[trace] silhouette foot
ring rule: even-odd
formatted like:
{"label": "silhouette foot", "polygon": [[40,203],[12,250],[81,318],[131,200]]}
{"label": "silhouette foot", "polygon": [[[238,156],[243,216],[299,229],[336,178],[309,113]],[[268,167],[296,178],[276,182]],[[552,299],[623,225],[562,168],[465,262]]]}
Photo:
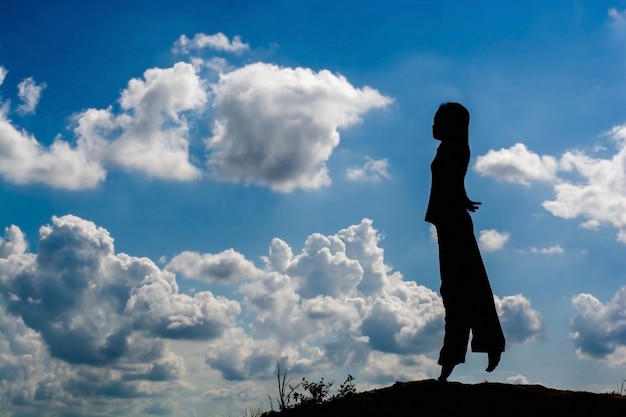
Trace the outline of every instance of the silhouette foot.
{"label": "silhouette foot", "polygon": [[456,365],[442,365],[441,375],[439,376],[438,381],[441,382],[447,382],[447,378],[449,377],[453,370],[455,366]]}
{"label": "silhouette foot", "polygon": [[488,355],[488,366],[486,369],[487,372],[491,372],[496,368],[500,361],[501,357],[501,352],[489,352]]}

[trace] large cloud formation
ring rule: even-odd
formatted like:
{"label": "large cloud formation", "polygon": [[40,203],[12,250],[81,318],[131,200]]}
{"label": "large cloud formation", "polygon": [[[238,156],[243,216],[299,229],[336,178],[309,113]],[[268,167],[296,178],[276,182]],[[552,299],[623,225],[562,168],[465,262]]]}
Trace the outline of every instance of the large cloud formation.
{"label": "large cloud formation", "polygon": [[139,171],[156,178],[179,180],[190,180],[199,177],[201,171],[189,161],[189,123],[185,114],[193,111],[198,112],[203,109],[208,97],[204,84],[191,64],[181,62],[167,69],[154,68],[146,71],[143,79],[131,79],[126,89],[122,91],[119,103],[121,111],[116,113],[111,106],[106,109],[87,109],[74,116],[75,146],[58,136],[49,147],[43,145],[32,135],[17,128],[9,118],[9,107],[7,102],[0,109],[0,145],[4,150],[0,156],[0,173],[7,179],[18,184],[41,183],[57,188],[76,190],[95,187],[104,180],[109,167],[120,167],[127,170]]}
{"label": "large cloud formation", "polygon": [[[109,169],[122,169],[164,180],[187,181],[198,179],[207,170],[220,179],[259,184],[284,193],[296,189],[317,189],[331,183],[325,164],[340,140],[339,130],[357,124],[368,110],[388,106],[392,100],[371,87],[355,88],[345,77],[323,70],[316,72],[307,68],[283,68],[262,61],[235,68],[222,57],[202,58],[184,55],[188,62],[180,61],[168,68],[150,68],[141,77],[131,79],[115,104],[105,108],[87,108],[72,116],[72,140],[66,140],[59,134],[48,147],[30,133],[19,128],[10,118],[10,102],[0,103],[0,145],[4,150],[0,156],[0,174],[7,180],[18,184],[41,183],[57,188],[72,190],[94,188],[105,179]],[[250,48],[236,36],[231,40],[221,32],[213,35],[197,34],[191,39],[182,34],[173,49],[186,54],[206,48],[227,53],[242,53]],[[24,103],[15,110],[21,114],[33,113],[45,85],[28,78],[19,84],[19,94]],[[386,176],[386,165],[378,161],[372,178]],[[209,152],[208,156],[190,153],[204,140]],[[206,126],[213,126],[212,138],[205,140]],[[0,66],[0,86],[8,72]]]}
{"label": "large cloud formation", "polygon": [[98,365],[107,365],[139,350],[132,346],[132,332],[139,331],[142,335],[170,338],[210,339],[219,336],[225,327],[230,327],[239,311],[238,303],[214,296],[208,292],[201,292],[191,296],[180,294],[174,275],[159,269],[151,260],[114,253],[113,242],[107,231],[75,216],[52,217],[52,225],[41,227],[38,254],[15,253],[10,255],[2,266],[10,272],[2,275],[2,292],[6,298],[6,306],[9,312],[24,319],[24,323],[41,334],[53,356],[68,362]]}
{"label": "large cloud formation", "polygon": [[556,199],[543,202],[543,207],[556,216],[568,219],[580,217],[585,218],[584,227],[595,227],[602,223],[612,224],[618,231],[617,239],[626,244],[626,124],[613,127],[607,134],[616,147],[616,153],[609,158],[596,157],[581,150],[566,151],[558,160],[551,156],[540,156],[529,150],[522,144],[517,144],[510,148],[497,151],[491,150],[486,155],[478,157],[474,168],[481,174],[491,176],[499,180],[529,185],[533,181],[543,181],[553,184]]}
{"label": "large cloud formation", "polygon": [[278,191],[288,192],[296,188],[317,189],[330,183],[325,163],[339,142],[340,137],[338,129],[353,126],[368,109],[386,107],[392,101],[372,88],[366,87],[359,89],[352,86],[345,77],[335,75],[326,70],[315,72],[307,68],[282,68],[272,64],[254,63],[220,76],[219,82],[214,86],[216,119],[213,130],[215,134],[207,144],[212,151],[209,162],[218,176],[226,179],[256,183],[269,186]]}
{"label": "large cloud formation", "polygon": [[62,217],[53,217],[51,225],[41,227],[37,254],[27,253],[23,233],[15,226],[6,229],[6,238],[0,241],[0,297],[3,314],[0,323],[6,346],[0,349],[4,362],[0,369],[0,379],[9,382],[9,400],[14,401],[17,394],[25,402],[37,401],[38,397],[45,394],[50,377],[54,376],[55,382],[49,387],[60,399],[69,396],[108,395],[142,396],[152,389],[147,383],[176,380],[186,373],[183,358],[168,350],[164,340],[214,340],[233,325],[241,309],[238,302],[203,291],[192,296],[180,293],[175,277],[172,273],[158,268],[151,260],[114,252],[113,240],[106,230],[78,217],[67,215]]}
{"label": "large cloud formation", "polygon": [[[426,356],[438,350],[442,339],[444,310],[441,300],[435,292],[404,277],[384,263],[384,252],[380,245],[380,236],[369,218],[331,235],[313,234],[309,236],[300,252],[296,252],[285,242],[277,238],[273,240],[261,274],[240,284],[239,289],[243,296],[243,312],[253,317],[252,332],[232,331],[227,338],[219,339],[207,352],[206,363],[220,370],[225,379],[239,380],[272,371],[275,358],[270,352],[279,352],[286,365],[301,372],[343,369],[356,369],[379,383],[388,382],[405,373],[416,375],[432,370],[436,364]],[[522,294],[496,300],[505,332],[511,343],[524,343],[545,331],[541,317]],[[379,366],[381,362],[397,363],[402,372],[393,375]]]}
{"label": "large cloud formation", "polygon": [[[52,218],[51,224],[41,227],[37,253],[29,253],[25,236],[17,226],[9,226],[0,242],[0,370],[0,400],[14,404],[33,404],[48,397],[69,408],[79,398],[144,398],[191,386],[185,352],[171,347],[203,341],[204,363],[222,379],[240,384],[266,380],[274,375],[276,360],[296,373],[306,374],[333,373],[340,369],[361,374],[366,383],[386,384],[398,378],[426,377],[435,371],[434,355],[442,340],[444,309],[436,292],[404,277],[385,264],[380,235],[369,218],[330,235],[312,233],[298,252],[278,237],[273,240],[260,268],[232,248],[216,254],[184,252],[174,257],[163,270],[149,259],[115,252],[112,236],[105,229],[73,215]],[[543,332],[541,318],[523,295],[495,298],[508,341],[519,344],[532,339]],[[203,290],[189,295],[181,291],[175,273],[213,285],[238,285],[232,299]]]}

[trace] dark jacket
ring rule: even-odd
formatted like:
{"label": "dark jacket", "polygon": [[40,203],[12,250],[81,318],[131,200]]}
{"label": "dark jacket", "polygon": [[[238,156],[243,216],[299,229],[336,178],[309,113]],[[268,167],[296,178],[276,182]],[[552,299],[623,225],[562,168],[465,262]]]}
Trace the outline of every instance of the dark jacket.
{"label": "dark jacket", "polygon": [[470,152],[469,145],[443,141],[437,149],[437,153],[431,164],[431,171],[432,177],[430,197],[426,213],[425,220],[435,225],[439,225],[448,221],[452,222],[468,215],[467,207],[468,199],[465,189],[464,180],[470,160]]}

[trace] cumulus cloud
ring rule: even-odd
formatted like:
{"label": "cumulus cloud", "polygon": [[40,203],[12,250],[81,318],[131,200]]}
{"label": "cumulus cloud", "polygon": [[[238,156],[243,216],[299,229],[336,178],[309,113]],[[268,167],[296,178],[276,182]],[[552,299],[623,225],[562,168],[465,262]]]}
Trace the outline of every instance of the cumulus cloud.
{"label": "cumulus cloud", "polygon": [[387,170],[389,165],[387,159],[375,160],[367,156],[364,166],[360,168],[350,168],[346,170],[346,178],[351,181],[370,182],[379,182],[383,179],[389,178],[390,176]]}
{"label": "cumulus cloud", "polygon": [[507,342],[512,343],[521,343],[541,336],[545,330],[545,325],[539,312],[531,307],[530,300],[520,294],[511,296],[507,296],[500,298],[495,296],[495,304]]}
{"label": "cumulus cloud", "polygon": [[[194,131],[208,114],[213,136],[205,142],[209,151],[207,167],[216,178],[266,186],[283,193],[298,189],[318,189],[331,183],[326,164],[340,139],[339,130],[355,125],[369,109],[387,107],[392,100],[371,87],[356,88],[344,77],[325,70],[317,72],[307,68],[284,68],[260,62],[234,69],[224,58],[214,57],[207,60],[192,58],[191,63],[179,62],[168,68],[152,68],[145,71],[142,78],[131,78],[116,104],[105,108],[88,108],[72,116],[73,141],[64,140],[59,134],[51,145],[45,146],[32,135],[16,126],[9,118],[9,103],[4,103],[0,109],[0,146],[5,150],[0,157],[0,175],[12,182],[20,184],[41,183],[62,189],[77,190],[95,187],[105,179],[108,170],[115,168],[142,173],[160,179],[186,181],[200,178],[202,171],[190,154]],[[177,44],[181,48],[210,48],[232,52],[248,49],[237,36],[231,40],[222,34],[210,35],[197,34],[192,40],[182,35]],[[389,177],[387,161],[368,158],[363,168],[355,168],[347,174],[351,180],[376,181]],[[44,86],[29,78],[19,84],[20,95],[24,101],[18,112],[33,112]],[[213,85],[199,74],[207,68],[219,80]],[[2,79],[8,73],[2,68]]]}
{"label": "cumulus cloud", "polygon": [[37,84],[31,76],[18,83],[18,97],[22,100],[22,104],[17,107],[17,111],[22,114],[34,113],[36,107],[39,102],[43,88],[46,88],[46,83]]}
{"label": "cumulus cloud", "polygon": [[547,254],[545,255],[561,254],[565,253],[565,251],[561,246],[557,244],[546,248],[541,248],[531,247],[530,250],[532,253]]}
{"label": "cumulus cloud", "polygon": [[401,355],[378,352],[373,352],[369,357],[361,373],[365,377],[371,382],[372,388],[376,388],[394,383],[398,381],[410,381],[427,379],[432,377],[440,368],[436,361],[423,355]]}
{"label": "cumulus cloud", "polygon": [[604,223],[609,223],[618,230],[617,239],[626,244],[626,124],[613,127],[606,135],[611,139],[617,149],[615,154],[609,158],[595,157],[582,150],[566,151],[559,160],[551,156],[540,156],[528,150],[521,144],[516,144],[511,148],[498,151],[490,150],[486,155],[478,157],[475,168],[480,174],[491,176],[497,179],[529,185],[531,181],[547,181],[554,185],[555,199],[543,202],[543,207],[555,216],[568,219],[580,217],[584,219],[582,226],[588,228],[595,228]]}
{"label": "cumulus cloud", "polygon": [[[10,382],[0,386],[0,397],[28,403],[38,398],[55,398],[60,402],[86,397],[141,398],[164,395],[164,385],[188,379],[187,357],[170,349],[169,341],[203,341],[204,363],[224,381],[263,381],[274,376],[276,362],[299,375],[331,374],[340,369],[359,369],[369,383],[385,383],[397,379],[425,378],[438,368],[431,356],[439,349],[443,337],[444,309],[437,293],[409,279],[386,265],[380,235],[368,218],[328,236],[313,232],[296,251],[278,237],[272,240],[259,268],[233,249],[214,254],[183,252],[162,269],[149,259],[116,252],[109,231],[77,216],[53,217],[51,224],[41,227],[37,253],[30,253],[24,235],[16,225],[6,229],[0,247],[0,378]],[[543,329],[541,318],[525,297],[518,295],[495,300],[508,341],[519,344],[538,335]],[[180,292],[175,273],[212,283],[239,282],[235,294],[239,301],[205,291],[190,295]],[[220,396],[217,388],[206,395]]]}
{"label": "cumulus cloud", "polygon": [[360,327],[362,334],[368,338],[369,345],[376,350],[391,353],[424,353],[435,350],[441,343],[443,332],[443,323],[444,311],[442,302],[434,291],[410,281],[397,281],[394,286],[381,297],[375,301],[367,315],[363,320]]}
{"label": "cumulus cloud", "polygon": [[35,137],[15,127],[7,115],[9,108],[6,103],[0,107],[0,147],[4,150],[0,155],[0,174],[6,179],[17,184],[42,183],[57,188],[75,190],[94,187],[104,179],[105,171],[98,159],[89,151],[89,147],[85,141],[79,140],[75,146],[71,146],[69,143],[58,138],[48,147],[41,145]]}
{"label": "cumulus cloud", "polygon": [[255,340],[247,335],[240,329],[232,329],[219,343],[211,344],[207,350],[205,356],[206,363],[213,368],[219,370],[225,379],[231,381],[241,381],[259,377],[266,377],[273,372],[276,365],[278,346],[276,342],[270,339],[260,340]]}
{"label": "cumulus cloud", "polygon": [[478,242],[481,249],[485,251],[496,251],[502,249],[510,237],[510,233],[506,232],[499,232],[492,229],[480,231]]}
{"label": "cumulus cloud", "polygon": [[307,68],[284,68],[264,63],[253,63],[220,76],[219,82],[213,86],[215,118],[212,138],[206,143],[210,151],[209,165],[217,177],[227,180],[266,185],[277,191],[288,192],[297,188],[316,189],[331,184],[325,163],[339,142],[340,137],[338,129],[349,127],[360,121],[363,114],[373,108],[381,108],[390,104],[391,100],[370,87],[356,88],[350,84],[346,78],[326,70],[315,72]]}
{"label": "cumulus cloud", "polygon": [[396,352],[426,352],[439,342],[437,337],[443,328],[443,307],[436,293],[411,281],[404,281],[399,272],[391,273],[391,268],[384,264],[384,253],[379,244],[381,238],[369,219],[364,219],[361,223],[341,230],[333,235],[312,234],[306,241],[301,252],[296,254],[283,240],[273,239],[269,255],[265,258],[266,274],[259,279],[241,285],[240,290],[245,296],[244,305],[253,308],[256,314],[255,329],[264,335],[273,334],[281,344],[307,340],[314,345],[324,346],[324,353],[334,363],[341,364],[352,361],[365,362],[369,349]]}
{"label": "cumulus cloud", "polygon": [[235,316],[239,313],[239,303],[205,292],[199,292],[192,297],[178,292],[178,287],[174,275],[159,269],[151,260],[114,253],[113,240],[106,230],[78,217],[69,215],[61,217],[53,217],[52,224],[41,228],[37,254],[24,253],[1,259],[0,291],[5,298],[8,311],[41,335],[52,356],[70,363],[100,366],[125,360],[136,361],[160,356],[158,342],[149,347],[143,344],[142,337],[153,337],[207,340],[219,336],[224,329],[233,325]]}
{"label": "cumulus cloud", "polygon": [[168,277],[164,280],[159,277],[151,277],[144,280],[141,286],[134,291],[128,300],[125,311],[133,317],[133,328],[153,336],[172,339],[207,340],[213,339],[221,335],[224,330],[234,325],[236,316],[240,313],[239,303],[221,296],[214,296],[211,292],[205,291],[196,293],[193,297],[186,294],[179,294],[177,284]]}
{"label": "cumulus cloud", "polygon": [[90,150],[106,163],[129,170],[139,171],[156,178],[178,180],[190,180],[200,177],[200,170],[190,162],[189,149],[190,144],[188,114],[201,112],[208,100],[208,94],[203,81],[190,63],[179,62],[170,68],[153,68],[145,71],[143,79],[131,79],[126,89],[122,91],[119,103],[122,111],[117,115],[111,107],[104,109],[88,109],[75,116],[74,134],[88,146]]}
{"label": "cumulus cloud", "polygon": [[[243,378],[254,371],[245,369],[246,357],[267,371],[270,363],[266,355],[272,348],[286,359],[290,366],[300,369],[315,369],[332,364],[336,366],[367,366],[373,373],[377,369],[375,357],[383,355],[389,360],[395,356],[399,367],[403,364],[407,367],[403,373],[419,375],[425,362],[414,358],[439,350],[443,336],[444,307],[437,293],[404,277],[384,263],[384,252],[380,245],[380,236],[369,218],[331,235],[311,234],[300,252],[295,251],[285,242],[277,238],[272,241],[263,274],[254,280],[243,282],[238,289],[244,296],[243,308],[254,312],[254,331],[248,336],[241,332],[235,332],[227,339],[238,340],[220,347],[223,341],[218,341],[209,351],[207,358],[213,367],[220,366],[229,377],[235,379]],[[529,300],[520,294],[495,300],[509,343],[522,343],[540,335],[545,330],[540,314],[532,308]],[[267,337],[276,342],[275,347],[269,348]],[[386,374],[377,376],[384,379]]]}
{"label": "cumulus cloud", "polygon": [[[201,290],[192,296],[180,292],[173,272],[159,269],[151,260],[115,252],[112,239],[107,230],[79,217],[67,215],[53,218],[51,224],[40,227],[37,253],[30,253],[24,235],[16,225],[5,228],[5,237],[0,240],[0,382],[0,405],[6,402],[28,404],[41,400],[55,398],[55,404],[76,407],[79,398],[138,398],[164,394],[165,385],[186,378],[185,358],[170,350],[166,340],[216,341],[229,329],[235,328],[240,309],[239,302]],[[101,402],[88,412],[105,412],[107,402]]]}
{"label": "cumulus cloud", "polygon": [[[115,166],[125,169],[139,171],[158,178],[178,180],[190,180],[200,177],[200,170],[189,161],[189,123],[187,119],[190,112],[201,112],[209,98],[204,84],[191,64],[180,62],[168,69],[154,68],[146,71],[143,79],[132,79],[121,95],[119,102],[122,111],[116,115],[111,106],[106,109],[88,109],[74,116],[76,142],[74,146],[58,136],[49,147],[44,146],[32,135],[16,127],[8,117],[9,106],[6,102],[0,109],[0,146],[4,150],[0,155],[0,174],[10,181],[18,184],[41,183],[57,188],[77,190],[95,187],[105,179],[108,167]],[[23,91],[30,91],[27,83]]]}
{"label": "cumulus cloud", "polygon": [[320,234],[313,234],[306,240],[302,253],[291,259],[288,267],[285,272],[297,281],[299,295],[306,298],[312,298],[319,295],[335,297],[356,295],[356,288],[363,275],[363,269],[358,260],[347,258],[345,243],[339,238],[335,236],[324,236]]}
{"label": "cumulus cloud", "polygon": [[610,301],[604,304],[591,294],[581,293],[572,298],[572,302],[576,311],[571,321],[571,329],[570,336],[576,348],[577,355],[581,358],[603,360],[612,366],[623,366],[626,362],[626,320],[624,320],[624,312],[626,308],[626,287],[621,287]]}
{"label": "cumulus cloud", "polygon": [[191,39],[184,34],[179,37],[174,46],[174,51],[178,52],[187,53],[191,50],[195,50],[207,48],[219,51],[235,53],[240,53],[249,49],[249,43],[243,43],[240,36],[233,36],[232,42],[225,34],[219,32],[210,36],[203,33],[198,33]]}
{"label": "cumulus cloud", "polygon": [[256,277],[259,273],[258,269],[240,253],[230,249],[216,254],[200,254],[196,252],[186,251],[175,256],[167,265],[167,269],[180,274],[188,278],[200,280],[208,282],[233,282]]}
{"label": "cumulus cloud", "polygon": [[17,226],[13,225],[5,228],[5,238],[0,237],[0,259],[7,258],[11,255],[19,255],[25,252],[28,246],[25,235],[22,232]]}
{"label": "cumulus cloud", "polygon": [[168,381],[180,379],[186,372],[185,366],[183,358],[171,352],[166,352],[163,356],[154,362],[148,367],[141,371],[137,372],[128,372],[122,376],[122,380],[127,381],[141,380],[152,381]]}
{"label": "cumulus cloud", "polygon": [[485,155],[478,157],[475,166],[476,171],[483,175],[493,176],[496,180],[518,183],[527,186],[533,181],[553,181],[556,177],[556,173],[558,166],[557,160],[551,156],[541,156],[527,149],[525,145],[521,143],[517,143],[508,149],[491,150]]}
{"label": "cumulus cloud", "polygon": [[581,216],[586,219],[593,221],[610,223],[618,229],[618,239],[626,244],[626,124],[616,126],[607,133],[617,146],[617,153],[610,159],[595,158],[587,155],[581,151],[573,151],[565,153],[561,159],[561,167],[566,172],[576,174],[580,177],[580,181],[563,181],[555,185],[556,200],[543,202],[543,206],[554,215],[563,218],[573,218]]}

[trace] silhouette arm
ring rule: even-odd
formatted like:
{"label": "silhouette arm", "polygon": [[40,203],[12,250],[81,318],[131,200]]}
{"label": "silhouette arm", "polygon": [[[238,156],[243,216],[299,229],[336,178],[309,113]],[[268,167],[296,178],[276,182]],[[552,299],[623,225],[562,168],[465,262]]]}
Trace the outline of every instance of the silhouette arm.
{"label": "silhouette arm", "polygon": [[475,212],[479,208],[482,203],[477,201],[473,201],[468,198],[466,204],[466,209],[471,212]]}

